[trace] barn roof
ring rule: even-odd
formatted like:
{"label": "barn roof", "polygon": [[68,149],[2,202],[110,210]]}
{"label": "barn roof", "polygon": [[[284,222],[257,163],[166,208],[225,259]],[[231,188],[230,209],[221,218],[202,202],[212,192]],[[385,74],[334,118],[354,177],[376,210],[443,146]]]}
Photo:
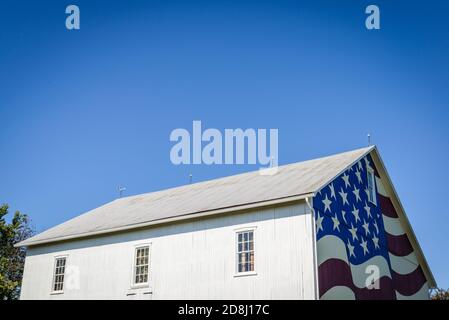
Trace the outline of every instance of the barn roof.
{"label": "barn roof", "polygon": [[353,163],[371,151],[375,147],[368,147],[360,149],[307,161],[280,166],[275,175],[262,175],[257,171],[182,186],[161,191],[120,198],[83,214],[47,230],[18,244],[18,246],[30,246],[126,230],[209,214],[228,212],[302,199],[313,194],[342,172]]}

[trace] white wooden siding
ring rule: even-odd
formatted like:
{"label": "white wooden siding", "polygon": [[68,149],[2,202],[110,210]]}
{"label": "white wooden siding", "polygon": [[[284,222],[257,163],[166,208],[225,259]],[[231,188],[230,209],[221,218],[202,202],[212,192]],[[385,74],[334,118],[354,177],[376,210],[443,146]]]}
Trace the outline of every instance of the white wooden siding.
{"label": "white wooden siding", "polygon": [[[315,299],[314,279],[312,219],[304,202],[292,205],[261,209],[244,213],[224,215],[112,235],[44,246],[30,248],[26,260],[21,298],[26,299]],[[235,277],[235,233],[238,228],[255,227],[256,248],[255,275]],[[150,288],[132,289],[132,280],[135,245],[151,243],[150,280]],[[67,255],[67,267],[63,294],[51,295],[51,289],[54,257],[63,254]]]}

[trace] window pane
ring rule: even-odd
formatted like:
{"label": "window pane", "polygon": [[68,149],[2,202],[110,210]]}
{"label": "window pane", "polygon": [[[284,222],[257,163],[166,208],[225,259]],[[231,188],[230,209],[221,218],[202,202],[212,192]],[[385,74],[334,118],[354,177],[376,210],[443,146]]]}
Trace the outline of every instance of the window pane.
{"label": "window pane", "polygon": [[243,272],[254,271],[254,231],[245,231],[237,233],[237,257],[236,255],[237,272]]}
{"label": "window pane", "polygon": [[368,172],[368,187],[371,188],[373,187],[374,181],[374,173],[372,172]]}
{"label": "window pane", "polygon": [[134,281],[137,284],[143,283],[147,283],[148,281],[149,265],[149,247],[144,247],[140,248],[137,248],[136,251],[135,270],[135,274]]}
{"label": "window pane", "polygon": [[66,260],[66,258],[57,258],[55,262],[55,266],[53,278],[53,285],[52,287],[54,291],[61,291],[63,290],[64,276]]}

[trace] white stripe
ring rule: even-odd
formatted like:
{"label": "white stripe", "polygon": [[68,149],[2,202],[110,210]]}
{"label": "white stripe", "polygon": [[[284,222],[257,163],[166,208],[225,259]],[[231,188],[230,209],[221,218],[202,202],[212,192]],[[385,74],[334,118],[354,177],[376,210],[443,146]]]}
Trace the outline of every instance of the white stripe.
{"label": "white stripe", "polygon": [[386,197],[388,197],[388,195],[380,178],[376,177],[376,182],[377,192],[382,195]]}
{"label": "white stripe", "polygon": [[386,259],[382,256],[375,256],[360,265],[353,265],[349,263],[346,251],[346,247],[342,240],[336,236],[328,235],[323,237],[317,242],[318,264],[319,265],[327,260],[332,258],[341,260],[347,263],[350,267],[354,285],[360,288],[364,288],[368,285],[366,283],[368,278],[371,277],[371,269],[373,265],[378,268],[378,272],[374,273],[372,280],[375,281],[384,276],[391,278],[390,270]]}
{"label": "white stripe", "polygon": [[346,246],[341,239],[335,236],[331,235],[327,235],[318,240],[317,245],[318,265],[331,258],[339,259],[344,261],[349,264],[346,251]]}
{"label": "white stripe", "polygon": [[344,286],[335,286],[328,290],[320,299],[323,300],[355,300],[355,295],[353,291],[349,288]]}
{"label": "white stripe", "polygon": [[427,282],[425,283],[424,283],[420,290],[414,294],[410,296],[405,296],[396,291],[396,296],[398,300],[429,300],[429,290]]}
{"label": "white stripe", "polygon": [[364,263],[357,265],[351,265],[351,272],[353,277],[353,281],[355,285],[359,288],[364,288],[370,285],[372,283],[366,281],[372,280],[371,279],[375,282],[384,276],[391,277],[389,266],[386,259],[382,256],[378,255],[373,257]]}
{"label": "white stripe", "polygon": [[392,218],[385,215],[382,215],[385,228],[385,231],[391,235],[398,236],[402,235],[405,233],[398,218]]}
{"label": "white stripe", "polygon": [[409,255],[401,257],[402,256],[397,256],[391,253],[389,253],[390,260],[392,269],[397,273],[402,275],[411,273],[412,272],[419,266],[416,256],[414,252],[411,252]]}

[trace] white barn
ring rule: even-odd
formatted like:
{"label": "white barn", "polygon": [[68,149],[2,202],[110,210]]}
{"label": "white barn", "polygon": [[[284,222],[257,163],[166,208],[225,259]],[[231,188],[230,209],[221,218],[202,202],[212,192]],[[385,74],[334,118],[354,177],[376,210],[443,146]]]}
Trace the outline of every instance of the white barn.
{"label": "white barn", "polygon": [[[400,299],[428,299],[428,290],[435,286],[435,281],[375,147],[369,147],[332,156],[278,167],[278,174],[268,176],[253,172],[179,187],[157,192],[121,198],[104,205],[39,234],[18,244],[28,247],[20,299],[373,299],[377,298]],[[374,211],[379,208],[378,220],[358,214],[362,218],[349,223],[350,213],[342,216],[332,212],[341,206],[353,205],[355,209],[374,187],[370,200],[363,203]],[[366,264],[376,264],[381,270],[372,284],[379,283],[381,288],[368,288],[363,281],[368,275],[360,268]],[[341,182],[346,201],[334,189]],[[361,199],[357,188],[361,188],[363,183],[367,185]],[[346,232],[355,229],[356,238]],[[396,218],[391,217],[392,210],[397,214]]]}

